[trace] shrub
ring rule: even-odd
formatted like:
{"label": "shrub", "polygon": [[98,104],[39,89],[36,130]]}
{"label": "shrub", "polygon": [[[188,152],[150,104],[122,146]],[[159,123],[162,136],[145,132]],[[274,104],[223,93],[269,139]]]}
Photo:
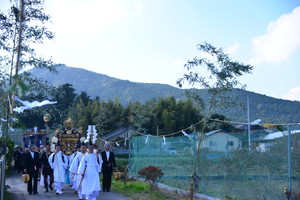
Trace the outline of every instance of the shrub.
{"label": "shrub", "polygon": [[145,177],[146,182],[148,182],[150,186],[151,190],[156,189],[157,189],[157,183],[161,178],[164,174],[161,168],[153,166],[149,166],[140,170],[140,171],[137,173],[143,177]]}

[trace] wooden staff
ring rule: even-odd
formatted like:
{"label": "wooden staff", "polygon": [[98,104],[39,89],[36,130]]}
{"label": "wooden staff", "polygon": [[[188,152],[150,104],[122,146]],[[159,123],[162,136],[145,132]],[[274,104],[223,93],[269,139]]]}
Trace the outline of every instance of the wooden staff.
{"label": "wooden staff", "polygon": [[84,179],[85,172],[87,167],[86,166],[83,172],[82,177],[80,181],[80,183],[78,187],[78,189],[79,191],[82,183],[83,177]]}

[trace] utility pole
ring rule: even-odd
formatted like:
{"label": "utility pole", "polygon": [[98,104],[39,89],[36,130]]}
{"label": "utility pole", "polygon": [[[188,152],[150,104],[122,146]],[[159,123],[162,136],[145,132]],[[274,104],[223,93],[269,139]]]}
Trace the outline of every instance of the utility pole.
{"label": "utility pole", "polygon": [[251,142],[250,127],[250,115],[249,100],[249,96],[247,96],[247,114],[248,128],[248,142],[249,150],[251,150]]}
{"label": "utility pole", "polygon": [[289,192],[292,193],[292,166],[291,151],[291,132],[290,125],[288,125],[288,172],[289,188]]}

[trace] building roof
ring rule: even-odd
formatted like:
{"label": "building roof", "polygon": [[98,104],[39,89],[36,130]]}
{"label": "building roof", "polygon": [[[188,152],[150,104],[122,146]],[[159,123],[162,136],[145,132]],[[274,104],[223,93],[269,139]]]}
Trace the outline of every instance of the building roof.
{"label": "building roof", "polygon": [[224,133],[230,135],[239,139],[241,138],[239,136],[235,134],[222,129],[217,129],[219,130],[214,130],[204,134],[206,135],[204,136],[208,137],[218,133]]}
{"label": "building roof", "polygon": [[204,134],[206,135],[204,136],[210,136],[217,133],[230,133],[228,131],[221,129],[217,129],[219,130],[214,130]]}
{"label": "building roof", "polygon": [[[266,129],[266,128],[257,124],[250,124],[250,130],[261,130]],[[243,124],[245,125],[239,125],[234,128],[236,128],[236,132],[243,130],[244,132],[244,130],[248,130],[248,124]]]}
{"label": "building roof", "polygon": [[128,133],[128,129],[123,127],[121,128],[120,128],[116,130],[109,133],[105,134],[99,138],[101,138],[101,139],[106,141],[115,139],[120,136]]}
{"label": "building roof", "polygon": [[[277,131],[279,132],[275,132],[267,135],[263,138],[263,140],[268,141],[268,140],[272,140],[283,137],[288,135],[288,131],[282,131],[284,132]],[[295,130],[291,131],[291,135],[292,134],[300,133],[300,130]]]}

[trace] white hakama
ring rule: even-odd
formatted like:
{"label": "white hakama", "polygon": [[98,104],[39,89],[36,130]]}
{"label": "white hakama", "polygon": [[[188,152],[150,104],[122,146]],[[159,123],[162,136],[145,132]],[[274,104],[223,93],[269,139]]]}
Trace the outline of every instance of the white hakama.
{"label": "white hakama", "polygon": [[72,162],[70,168],[70,174],[74,175],[72,177],[72,178],[73,185],[72,186],[73,190],[78,192],[79,199],[82,199],[83,197],[81,190],[82,191],[81,189],[78,189],[79,184],[82,176],[78,174],[78,170],[80,162],[83,156],[84,155],[80,152],[78,152]]}
{"label": "white hakama", "polygon": [[68,163],[67,157],[60,151],[58,154],[52,153],[48,159],[50,165],[53,170],[54,178],[56,193],[60,194],[64,193],[62,191],[64,187],[65,179],[65,174],[67,167]]}
{"label": "white hakama", "polygon": [[101,191],[99,175],[100,171],[101,173],[102,162],[103,162],[100,155],[93,153],[88,153],[90,154],[85,154],[82,158],[80,162],[78,170],[78,174],[80,175],[84,174],[81,185],[80,184],[81,193],[85,196],[87,200],[96,200],[97,196],[99,195],[99,191]]}
{"label": "white hakama", "polygon": [[72,172],[70,170],[71,165],[74,159],[77,154],[78,153],[80,152],[74,152],[73,154],[69,156],[69,166],[68,167],[70,172],[69,173],[70,186],[71,184],[73,188],[74,182],[73,184],[74,177],[72,176]]}

